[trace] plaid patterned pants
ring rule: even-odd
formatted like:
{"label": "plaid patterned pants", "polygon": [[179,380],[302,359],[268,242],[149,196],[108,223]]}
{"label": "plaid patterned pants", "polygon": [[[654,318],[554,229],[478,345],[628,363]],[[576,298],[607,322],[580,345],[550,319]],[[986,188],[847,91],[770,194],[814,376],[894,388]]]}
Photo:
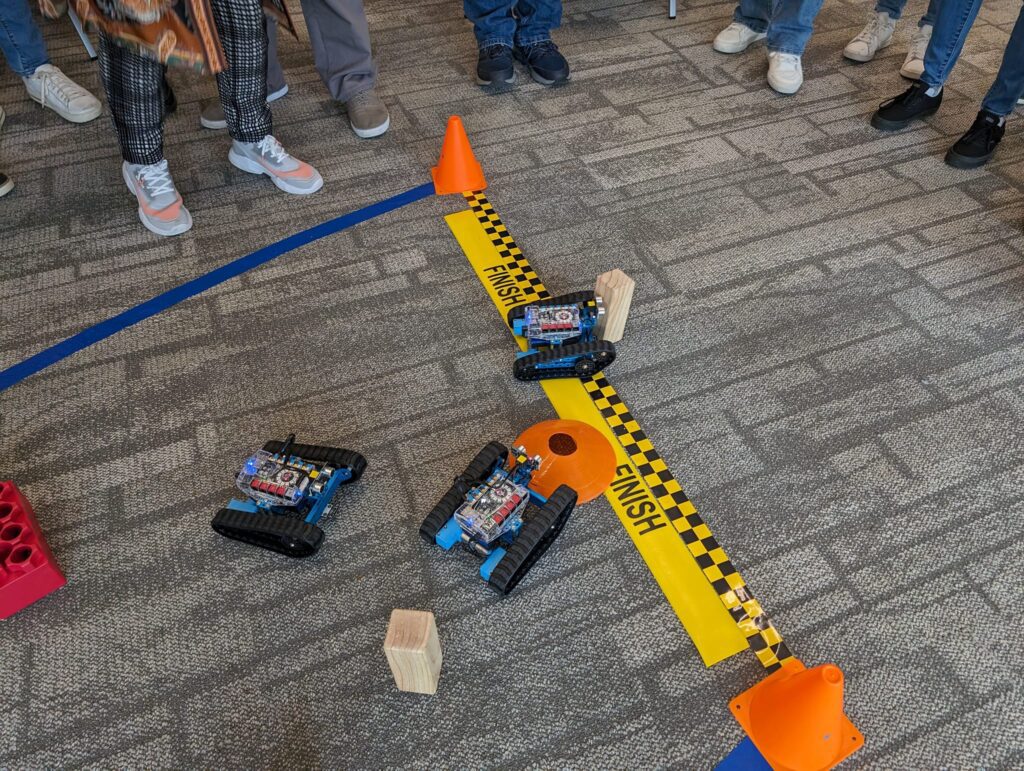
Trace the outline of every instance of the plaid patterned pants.
{"label": "plaid patterned pants", "polygon": [[[266,101],[267,42],[260,0],[212,0],[211,4],[215,22],[229,67],[216,76],[219,95],[231,137],[241,142],[258,142],[272,132],[271,113]],[[101,75],[123,158],[133,164],[155,164],[163,159],[163,122],[164,118],[163,65],[120,45],[101,32],[99,54]]]}

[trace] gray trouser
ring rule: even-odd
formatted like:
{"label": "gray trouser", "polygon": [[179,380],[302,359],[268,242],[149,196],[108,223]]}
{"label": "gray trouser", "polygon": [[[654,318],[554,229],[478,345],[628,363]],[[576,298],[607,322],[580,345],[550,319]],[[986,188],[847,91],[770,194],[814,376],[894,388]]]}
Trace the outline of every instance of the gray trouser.
{"label": "gray trouser", "polygon": [[[375,87],[376,66],[372,58],[369,31],[362,0],[300,0],[309,34],[316,68],[332,97],[339,102],[346,102],[354,96]],[[267,92],[272,93],[284,87],[285,81],[277,53],[277,24],[268,21],[267,28],[269,41],[267,79]]]}

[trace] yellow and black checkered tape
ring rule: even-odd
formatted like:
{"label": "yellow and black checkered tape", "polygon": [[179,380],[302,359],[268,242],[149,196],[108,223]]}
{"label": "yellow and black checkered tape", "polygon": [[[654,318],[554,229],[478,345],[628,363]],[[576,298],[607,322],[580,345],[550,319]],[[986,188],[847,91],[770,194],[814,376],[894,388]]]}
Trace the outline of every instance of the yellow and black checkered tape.
{"label": "yellow and black checkered tape", "polygon": [[482,192],[464,194],[472,210],[505,263],[507,269],[522,291],[525,302],[547,299],[551,296],[544,287],[542,281],[530,265],[488,200]]}
{"label": "yellow and black checkered tape", "polygon": [[769,671],[773,671],[792,655],[756,599],[752,595],[738,572],[641,427],[603,373],[583,379],[583,385],[647,485],[744,635],[759,660]]}
{"label": "yellow and black checkered tape", "polygon": [[[602,372],[595,376],[582,379],[584,387],[677,532],[745,637],[749,646],[766,669],[773,671],[792,655],[776,630],[658,452]],[[482,192],[464,194],[471,209],[522,291],[524,304],[551,296]]]}

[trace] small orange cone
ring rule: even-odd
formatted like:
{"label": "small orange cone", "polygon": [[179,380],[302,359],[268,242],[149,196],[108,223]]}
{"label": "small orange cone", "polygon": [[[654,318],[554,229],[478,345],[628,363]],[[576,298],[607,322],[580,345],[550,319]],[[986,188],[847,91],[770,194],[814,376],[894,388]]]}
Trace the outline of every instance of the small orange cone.
{"label": "small orange cone", "polygon": [[460,117],[450,116],[448,123],[439,161],[431,170],[435,188],[435,193],[439,195],[452,194],[484,190],[487,185],[480,163],[476,160]]}
{"label": "small orange cone", "polygon": [[515,446],[523,446],[528,455],[540,455],[542,460],[529,485],[531,489],[548,498],[563,483],[577,492],[577,504],[582,505],[601,495],[614,478],[616,466],[615,453],[609,441],[596,429],[581,421],[557,419],[544,421],[528,428],[515,439]]}
{"label": "small orange cone", "polygon": [[824,664],[809,670],[800,662],[793,660],[730,702],[733,714],[762,755],[775,771],[825,771],[834,767],[863,745],[864,738],[843,713],[843,673],[835,664]]}

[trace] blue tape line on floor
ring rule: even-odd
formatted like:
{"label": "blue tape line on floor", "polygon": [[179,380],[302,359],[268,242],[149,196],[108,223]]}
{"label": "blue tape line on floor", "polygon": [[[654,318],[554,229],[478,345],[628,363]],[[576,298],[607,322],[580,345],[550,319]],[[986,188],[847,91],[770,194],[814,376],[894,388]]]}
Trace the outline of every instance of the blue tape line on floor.
{"label": "blue tape line on floor", "polygon": [[202,292],[300,247],[435,194],[433,182],[420,186],[287,237],[231,262],[84,330],[0,372],[0,393],[48,367],[98,342]]}

